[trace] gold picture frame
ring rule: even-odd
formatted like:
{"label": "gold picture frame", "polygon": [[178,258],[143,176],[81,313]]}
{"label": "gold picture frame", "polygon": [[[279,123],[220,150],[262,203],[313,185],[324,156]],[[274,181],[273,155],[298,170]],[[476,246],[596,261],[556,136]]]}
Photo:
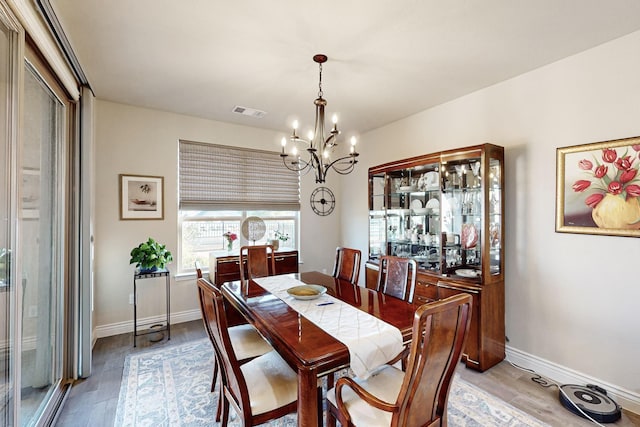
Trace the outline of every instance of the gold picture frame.
{"label": "gold picture frame", "polygon": [[124,174],[119,174],[120,198],[120,220],[164,220],[163,176],[151,176]]}
{"label": "gold picture frame", "polygon": [[633,237],[640,237],[640,137],[627,138],[567,147],[556,148],[556,232],[591,234]]}

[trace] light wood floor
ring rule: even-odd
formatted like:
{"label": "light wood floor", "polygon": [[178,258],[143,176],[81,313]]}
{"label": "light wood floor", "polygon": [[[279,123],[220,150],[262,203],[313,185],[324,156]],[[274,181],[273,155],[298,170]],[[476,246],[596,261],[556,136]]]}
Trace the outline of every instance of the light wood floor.
{"label": "light wood floor", "polygon": [[[79,381],[72,387],[56,425],[62,427],[113,427],[125,359],[128,354],[153,348],[159,348],[181,344],[206,337],[201,320],[172,325],[171,340],[151,343],[146,336],[138,337],[136,349],[133,345],[132,333],[97,339],[93,352],[93,372],[89,378]],[[558,400],[558,391],[556,387],[545,388],[531,381],[531,374],[515,368],[505,361],[481,374],[466,368],[461,364],[457,371],[462,378],[541,420],[553,426],[574,427],[591,426],[595,424],[573,414],[562,407]],[[640,416],[625,412],[618,422],[606,425],[618,427],[640,426]]]}

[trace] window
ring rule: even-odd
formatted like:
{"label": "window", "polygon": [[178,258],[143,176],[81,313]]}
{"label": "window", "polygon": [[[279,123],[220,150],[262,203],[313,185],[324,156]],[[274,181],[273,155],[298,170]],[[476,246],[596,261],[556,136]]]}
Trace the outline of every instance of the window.
{"label": "window", "polygon": [[227,244],[223,234],[228,232],[236,234],[238,239],[232,243],[234,251],[238,251],[241,246],[245,245],[254,244],[244,239],[241,232],[241,223],[248,217],[257,216],[265,220],[266,232],[263,238],[254,243],[259,244],[268,244],[268,240],[274,239],[276,230],[289,236],[288,240],[279,246],[286,248],[297,249],[297,233],[298,211],[180,211],[181,229],[181,241],[179,270],[184,273],[194,271],[194,263],[198,260],[203,267],[209,266],[209,258],[211,253],[220,254],[228,254]]}
{"label": "window", "polygon": [[[275,237],[275,230],[290,238],[280,242],[280,246],[293,249],[298,247],[299,203],[299,175],[284,168],[279,153],[186,141],[180,141],[180,197],[179,230],[178,273],[194,272],[194,262],[198,260],[203,267],[209,266],[210,253],[228,254],[226,239],[222,236],[229,231],[238,237],[233,243],[233,250],[237,252],[241,246],[251,244],[265,244]],[[266,233],[260,240],[248,242],[241,233],[242,223],[247,217],[257,216],[265,222]]]}

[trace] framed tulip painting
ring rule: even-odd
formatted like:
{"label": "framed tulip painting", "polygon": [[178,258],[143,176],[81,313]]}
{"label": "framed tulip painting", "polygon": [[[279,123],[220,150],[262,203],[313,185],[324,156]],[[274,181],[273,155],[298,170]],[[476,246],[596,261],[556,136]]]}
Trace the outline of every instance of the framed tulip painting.
{"label": "framed tulip painting", "polygon": [[557,170],[556,231],[561,232],[640,237],[640,137],[622,139],[561,148],[557,149]]}
{"label": "framed tulip painting", "polygon": [[120,220],[157,219],[162,220],[164,218],[163,209],[163,177],[119,174],[120,188]]}

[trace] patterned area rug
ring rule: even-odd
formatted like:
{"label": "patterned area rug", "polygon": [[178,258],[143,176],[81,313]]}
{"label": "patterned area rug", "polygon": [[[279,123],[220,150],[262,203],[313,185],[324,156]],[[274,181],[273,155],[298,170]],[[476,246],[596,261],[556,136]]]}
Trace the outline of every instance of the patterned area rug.
{"label": "patterned area rug", "polygon": [[[192,343],[129,355],[125,362],[123,376],[115,420],[115,426],[144,427],[170,426],[175,427],[217,426],[214,409],[218,398],[217,393],[210,393],[213,358],[211,345],[207,338]],[[547,425],[457,377],[456,376],[450,391],[448,412],[449,426],[454,427],[543,427]],[[282,426],[296,426],[296,415],[291,415],[264,425],[269,427]],[[238,426],[242,424],[232,415],[230,426]]]}

